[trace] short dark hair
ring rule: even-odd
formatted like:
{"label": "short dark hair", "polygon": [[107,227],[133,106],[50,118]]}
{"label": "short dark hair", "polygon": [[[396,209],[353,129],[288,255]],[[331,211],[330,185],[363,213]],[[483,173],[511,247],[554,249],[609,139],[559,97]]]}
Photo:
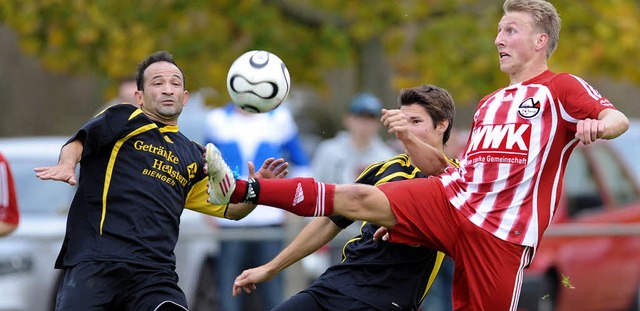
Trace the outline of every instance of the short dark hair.
{"label": "short dark hair", "polygon": [[166,51],[157,51],[150,55],[138,65],[136,77],[136,84],[138,90],[144,90],[144,72],[150,65],[154,63],[163,61],[168,62],[176,66],[180,71],[182,75],[183,85],[187,86],[186,85],[186,79],[182,70],[177,64],[174,60],[172,54]]}
{"label": "short dark hair", "polygon": [[431,117],[435,126],[444,120],[448,120],[449,122],[448,126],[443,136],[443,144],[446,144],[450,137],[456,112],[453,98],[446,90],[430,84],[425,84],[417,87],[402,89],[398,100],[399,106],[406,106],[414,104],[419,104],[426,110]]}

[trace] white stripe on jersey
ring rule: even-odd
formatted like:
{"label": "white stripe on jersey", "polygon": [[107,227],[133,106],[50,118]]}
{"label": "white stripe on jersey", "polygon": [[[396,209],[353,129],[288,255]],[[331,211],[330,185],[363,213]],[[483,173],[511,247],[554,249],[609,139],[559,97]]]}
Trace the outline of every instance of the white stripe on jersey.
{"label": "white stripe on jersey", "polygon": [[5,208],[9,206],[9,199],[10,195],[9,190],[9,183],[7,169],[7,165],[4,163],[0,163],[0,206],[1,208]]}
{"label": "white stripe on jersey", "polygon": [[[541,236],[542,232],[539,231],[538,223],[541,216],[538,209],[546,207],[540,206],[540,205],[538,200],[532,200],[531,216],[530,223],[535,224],[528,227],[526,232],[525,241],[535,248]],[[552,118],[550,133],[552,133],[556,133],[559,125],[558,114],[556,107],[561,109],[561,105],[555,101],[550,93],[548,97],[549,106],[551,107],[550,111]],[[546,167],[547,165],[548,158],[551,152],[552,143],[548,143],[543,152],[540,167],[535,166],[531,168],[538,170],[542,167]],[[557,169],[555,173],[552,189],[552,196],[549,202],[556,202],[556,192],[559,187],[558,181],[561,169]],[[540,188],[542,184],[541,178],[542,174],[537,174],[537,176],[533,191],[533,197],[537,198],[541,195]],[[556,207],[553,203],[548,207],[549,211],[549,215],[553,215]],[[547,218],[547,226],[551,222],[552,217]],[[566,150],[569,143],[563,150]],[[550,136],[554,138],[553,134]],[[541,145],[537,147],[540,149]]]}
{"label": "white stripe on jersey", "polygon": [[560,101],[559,106],[560,110],[563,120],[573,123],[578,123],[579,120],[576,119],[571,116],[564,108],[564,107]]}
{"label": "white stripe on jersey", "polygon": [[[440,179],[446,189],[450,185],[448,184],[454,183],[456,179],[461,179],[460,173],[461,172],[452,168],[448,168],[444,171],[446,172],[450,170],[451,175],[443,174]],[[457,193],[455,197],[449,199],[452,205],[458,209],[460,209],[461,205],[466,201],[467,197],[462,193]]]}
{"label": "white stripe on jersey", "polygon": [[600,100],[602,97],[597,90],[596,90],[584,80],[582,78],[572,75],[571,76],[573,77],[582,84],[582,85],[587,93],[595,100]]}

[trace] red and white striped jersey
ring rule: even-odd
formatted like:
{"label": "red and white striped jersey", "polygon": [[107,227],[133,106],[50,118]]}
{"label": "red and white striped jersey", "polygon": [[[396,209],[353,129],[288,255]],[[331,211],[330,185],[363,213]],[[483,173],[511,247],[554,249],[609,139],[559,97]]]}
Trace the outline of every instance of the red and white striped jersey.
{"label": "red and white striped jersey", "polygon": [[535,248],[552,219],[559,201],[564,172],[569,156],[578,142],[575,136],[577,121],[587,118],[597,119],[599,113],[606,108],[614,108],[610,102],[582,79],[566,73],[558,74],[546,71],[533,79],[498,90],[482,99],[477,108],[472,125],[472,131],[459,169],[449,168],[440,177],[451,203],[472,222],[503,240]]}
{"label": "red and white striped jersey", "polygon": [[19,219],[20,213],[18,208],[17,197],[13,177],[8,163],[2,154],[0,154],[0,221],[8,224],[15,225],[19,224]]}

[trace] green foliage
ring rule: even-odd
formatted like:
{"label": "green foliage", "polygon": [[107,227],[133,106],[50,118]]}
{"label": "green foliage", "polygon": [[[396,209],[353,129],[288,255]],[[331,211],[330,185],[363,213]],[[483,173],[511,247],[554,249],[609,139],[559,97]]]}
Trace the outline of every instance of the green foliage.
{"label": "green foliage", "polygon": [[562,273],[562,278],[561,283],[563,287],[570,289],[575,289],[574,285],[570,282],[569,277],[563,274]]}
{"label": "green foliage", "polygon": [[[119,78],[133,74],[139,61],[156,50],[169,50],[186,72],[188,89],[194,90],[203,87],[210,87],[225,95],[226,70],[236,57],[249,49],[264,49],[276,53],[287,63],[295,84],[307,84],[322,89],[324,73],[332,69],[353,67],[363,55],[362,44],[378,37],[384,46],[387,60],[392,66],[391,85],[378,87],[395,89],[425,83],[442,85],[451,91],[459,104],[475,103],[479,97],[506,83],[507,77],[498,70],[496,49],[493,43],[497,23],[502,13],[501,4],[494,1],[450,0],[355,1],[333,0],[216,0],[142,0],[138,1],[110,0],[5,0],[0,3],[0,20],[14,29],[20,35],[20,45],[24,51],[39,58],[45,67],[54,71],[74,74],[92,72],[115,82]],[[565,0],[554,2],[563,19],[563,29],[559,47],[549,63],[553,69],[588,76],[604,75],[640,83],[640,46],[636,41],[640,33],[640,10],[636,0],[603,1],[597,0],[573,1]]]}
{"label": "green foliage", "polygon": [[479,6],[471,10],[456,11],[460,8],[451,8],[447,6],[443,6],[434,17],[430,17],[420,24],[416,36],[412,41],[409,55],[397,59],[395,63],[403,67],[408,67],[407,74],[398,75],[395,83],[397,87],[407,87],[423,83],[430,83],[444,86],[452,92],[458,104],[474,102],[481,96],[491,90],[505,83],[506,77],[497,70],[498,66],[496,48],[493,43],[497,21],[500,17],[498,8],[489,6]]}
{"label": "green foliage", "polygon": [[619,79],[626,79],[636,83],[640,83],[640,76],[637,69],[640,68],[640,44],[636,43],[640,33],[640,4],[636,1],[617,0],[613,1],[590,1],[582,2],[578,6],[574,1],[564,0],[561,4],[563,26],[560,43],[558,50],[552,58],[552,64],[564,71],[573,72],[583,75],[600,75],[609,76]]}

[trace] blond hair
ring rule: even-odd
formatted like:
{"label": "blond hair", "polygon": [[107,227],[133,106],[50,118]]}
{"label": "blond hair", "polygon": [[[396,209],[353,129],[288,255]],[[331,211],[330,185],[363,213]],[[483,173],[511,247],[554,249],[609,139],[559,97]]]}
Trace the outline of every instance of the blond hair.
{"label": "blond hair", "polygon": [[504,2],[503,9],[505,14],[511,12],[523,12],[531,14],[533,21],[533,26],[535,30],[540,31],[548,35],[549,40],[548,41],[546,53],[546,58],[548,59],[556,49],[558,44],[561,25],[561,19],[554,6],[550,3],[543,0],[507,0]]}

